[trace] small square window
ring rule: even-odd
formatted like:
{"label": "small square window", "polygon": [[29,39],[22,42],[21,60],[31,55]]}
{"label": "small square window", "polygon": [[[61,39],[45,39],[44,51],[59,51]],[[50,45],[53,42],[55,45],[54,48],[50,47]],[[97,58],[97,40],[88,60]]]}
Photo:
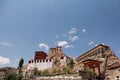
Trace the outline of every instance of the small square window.
{"label": "small square window", "polygon": [[119,76],[115,76],[118,78],[119,78]]}
{"label": "small square window", "polygon": [[64,57],[61,57],[61,59],[64,59]]}

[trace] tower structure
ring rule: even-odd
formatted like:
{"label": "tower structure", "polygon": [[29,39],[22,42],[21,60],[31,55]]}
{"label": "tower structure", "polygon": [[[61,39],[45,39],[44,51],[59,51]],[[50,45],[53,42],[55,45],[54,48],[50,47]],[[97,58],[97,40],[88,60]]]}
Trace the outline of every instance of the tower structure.
{"label": "tower structure", "polygon": [[63,56],[64,54],[62,51],[62,47],[60,46],[55,47],[57,48],[50,48],[49,51],[47,59],[48,58],[59,57],[59,58]]}

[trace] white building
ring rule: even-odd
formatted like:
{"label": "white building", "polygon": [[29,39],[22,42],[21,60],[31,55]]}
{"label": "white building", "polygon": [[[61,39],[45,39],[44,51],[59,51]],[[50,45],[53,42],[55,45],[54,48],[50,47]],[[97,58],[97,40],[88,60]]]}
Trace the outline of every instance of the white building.
{"label": "white building", "polygon": [[42,51],[36,51],[35,54],[34,59],[29,60],[28,67],[28,69],[32,69],[35,68],[33,69],[37,68],[39,70],[43,70],[51,68],[55,66],[56,65],[62,66],[67,64],[66,63],[70,60],[70,57],[66,56],[62,51],[62,47],[58,46],[56,47],[58,48],[50,48],[48,55],[44,52]]}

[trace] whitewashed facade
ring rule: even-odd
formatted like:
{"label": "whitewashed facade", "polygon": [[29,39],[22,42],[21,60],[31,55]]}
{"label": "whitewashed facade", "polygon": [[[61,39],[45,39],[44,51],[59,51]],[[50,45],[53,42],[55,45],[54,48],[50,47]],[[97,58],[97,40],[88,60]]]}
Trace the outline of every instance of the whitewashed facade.
{"label": "whitewashed facade", "polygon": [[53,64],[52,66],[53,62],[53,60],[51,59],[42,59],[38,60],[31,60],[31,63],[28,64],[28,67],[31,68],[37,68],[39,70],[43,70],[47,69],[52,68]]}

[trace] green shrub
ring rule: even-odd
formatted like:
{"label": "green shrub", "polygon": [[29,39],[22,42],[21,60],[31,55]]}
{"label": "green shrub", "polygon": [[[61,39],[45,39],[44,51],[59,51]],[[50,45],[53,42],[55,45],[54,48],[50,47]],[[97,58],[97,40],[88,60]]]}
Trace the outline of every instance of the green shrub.
{"label": "green shrub", "polygon": [[17,74],[17,80],[21,80],[22,78],[22,74]]}
{"label": "green shrub", "polygon": [[14,72],[10,73],[9,73],[6,80],[17,80],[17,74]]}
{"label": "green shrub", "polygon": [[9,73],[6,79],[7,80],[21,80],[22,78],[22,74],[17,74],[14,72],[10,72],[12,73]]}
{"label": "green shrub", "polygon": [[47,70],[43,70],[45,71],[41,71],[41,75],[43,76],[47,76],[50,75],[49,71]]}
{"label": "green shrub", "polygon": [[69,74],[70,72],[70,68],[66,67],[65,68],[64,66],[63,71],[65,74]]}

